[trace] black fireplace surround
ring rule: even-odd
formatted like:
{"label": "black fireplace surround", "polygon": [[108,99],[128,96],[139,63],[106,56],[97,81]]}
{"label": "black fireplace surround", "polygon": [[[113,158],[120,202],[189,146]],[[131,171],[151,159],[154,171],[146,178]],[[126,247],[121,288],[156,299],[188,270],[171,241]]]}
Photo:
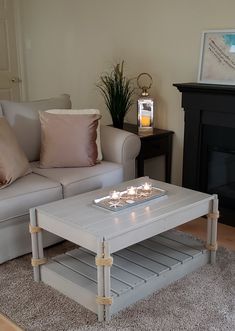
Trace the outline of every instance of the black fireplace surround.
{"label": "black fireplace surround", "polygon": [[184,152],[183,161],[183,177],[182,186],[204,192],[218,194],[219,200],[220,218],[220,222],[230,225],[235,226],[235,86],[229,85],[221,85],[194,83],[186,83],[182,84],[174,84],[182,94],[182,106],[185,112]]}

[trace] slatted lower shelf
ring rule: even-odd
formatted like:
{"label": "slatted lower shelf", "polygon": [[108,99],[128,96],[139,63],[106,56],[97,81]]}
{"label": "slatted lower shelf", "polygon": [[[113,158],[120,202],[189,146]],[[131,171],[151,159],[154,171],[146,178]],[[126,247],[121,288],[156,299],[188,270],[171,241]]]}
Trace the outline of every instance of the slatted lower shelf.
{"label": "slatted lower shelf", "polygon": [[[113,303],[111,306],[111,315],[142,298],[195,270],[209,261],[209,253],[199,241],[171,230],[117,252],[113,254],[113,265],[111,269],[111,295],[113,299]],[[95,253],[82,248],[78,248],[58,256],[41,268],[41,273],[42,281],[63,293],[97,314],[97,305],[95,300],[97,293],[97,274],[95,262]]]}

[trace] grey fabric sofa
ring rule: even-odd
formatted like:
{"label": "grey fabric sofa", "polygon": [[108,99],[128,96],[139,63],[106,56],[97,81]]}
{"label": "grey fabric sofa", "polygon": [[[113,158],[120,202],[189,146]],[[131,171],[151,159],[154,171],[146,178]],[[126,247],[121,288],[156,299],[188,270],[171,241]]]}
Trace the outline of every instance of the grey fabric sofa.
{"label": "grey fabric sofa", "polygon": [[[71,103],[69,95],[63,95],[51,99],[20,103],[8,101],[0,101],[0,116],[5,116],[15,133],[21,146],[25,152],[31,164],[33,172],[17,180],[9,186],[0,190],[0,263],[30,252],[31,248],[30,236],[28,231],[29,217],[29,209],[36,206],[82,193],[104,187],[116,184],[135,177],[135,159],[139,152],[140,148],[140,140],[137,135],[107,126],[101,126],[101,145],[103,156],[103,160],[98,164],[93,167],[73,168],[61,168],[43,169],[39,168],[40,142],[40,124],[38,116],[38,110],[59,109],[67,109],[71,108]],[[61,240],[61,239],[49,233],[44,233],[44,247],[53,244]]]}

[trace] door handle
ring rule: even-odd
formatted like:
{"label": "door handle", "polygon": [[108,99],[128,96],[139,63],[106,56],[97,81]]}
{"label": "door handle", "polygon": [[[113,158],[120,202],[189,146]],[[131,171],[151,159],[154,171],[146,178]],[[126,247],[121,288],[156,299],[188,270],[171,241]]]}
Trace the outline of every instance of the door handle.
{"label": "door handle", "polygon": [[12,83],[20,83],[22,80],[18,77],[12,77],[11,80]]}

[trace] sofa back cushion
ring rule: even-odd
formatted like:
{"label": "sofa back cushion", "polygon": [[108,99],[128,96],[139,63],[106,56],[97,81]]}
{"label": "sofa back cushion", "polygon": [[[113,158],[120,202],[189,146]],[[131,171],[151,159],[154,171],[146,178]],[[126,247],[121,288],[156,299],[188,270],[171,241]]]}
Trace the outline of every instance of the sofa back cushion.
{"label": "sofa back cushion", "polygon": [[1,101],[0,102],[3,114],[12,128],[13,128],[15,134],[20,145],[24,151],[29,161],[35,161],[39,160],[40,156],[41,130],[38,111],[40,110],[42,111],[56,108],[69,109],[71,108],[71,103],[70,96],[66,94],[60,95],[62,96],[47,99],[28,102]]}
{"label": "sofa back cushion", "polygon": [[14,133],[12,129],[5,118],[0,116],[0,189],[5,187],[9,185],[13,182],[18,178],[32,172],[28,161],[23,151],[19,145]]}

